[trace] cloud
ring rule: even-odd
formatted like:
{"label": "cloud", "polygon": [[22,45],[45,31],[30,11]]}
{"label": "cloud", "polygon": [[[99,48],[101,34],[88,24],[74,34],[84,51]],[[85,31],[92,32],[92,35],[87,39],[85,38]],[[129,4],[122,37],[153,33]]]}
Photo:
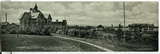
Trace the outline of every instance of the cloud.
{"label": "cloud", "polygon": [[[51,15],[53,19],[52,21],[55,21],[57,19],[61,20],[65,19],[67,20],[69,25],[91,25],[96,26],[100,24],[107,26],[110,26],[111,24],[116,25],[120,24],[118,23],[123,23],[124,18],[123,11],[123,4],[122,2],[3,2],[2,5],[2,21],[6,21],[4,20],[5,16],[5,13],[8,13],[8,21],[10,22],[19,23],[18,17],[19,18],[21,13],[30,11],[29,10],[29,8],[33,8],[35,4],[36,3],[37,3],[39,10],[40,10],[44,13],[51,14]],[[153,24],[158,25],[158,3],[156,2],[125,2],[126,12],[125,10],[126,16],[126,23],[127,25],[133,23],[155,23]]]}
{"label": "cloud", "polygon": [[143,2],[145,3],[141,3],[133,7],[131,11],[127,10],[126,14],[126,18],[129,18],[127,19],[128,21],[126,22],[130,23],[134,23],[132,22],[137,23],[155,23],[153,24],[158,25],[158,3],[150,2]]}

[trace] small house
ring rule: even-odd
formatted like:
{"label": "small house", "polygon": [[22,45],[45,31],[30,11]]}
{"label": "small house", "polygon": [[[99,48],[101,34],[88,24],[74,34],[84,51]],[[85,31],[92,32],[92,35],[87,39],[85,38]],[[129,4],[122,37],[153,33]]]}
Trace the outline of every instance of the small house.
{"label": "small house", "polygon": [[103,31],[104,29],[105,28],[101,25],[98,25],[97,27],[97,31]]}

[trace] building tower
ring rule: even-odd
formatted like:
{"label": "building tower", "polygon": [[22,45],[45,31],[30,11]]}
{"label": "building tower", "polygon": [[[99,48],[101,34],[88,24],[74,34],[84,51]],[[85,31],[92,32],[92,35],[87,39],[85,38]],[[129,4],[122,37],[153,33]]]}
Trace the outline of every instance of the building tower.
{"label": "building tower", "polygon": [[38,9],[38,7],[36,3],[34,8],[30,8],[30,11],[35,12],[40,12]]}
{"label": "building tower", "polygon": [[38,10],[38,7],[36,3],[34,9],[37,10]]}
{"label": "building tower", "polygon": [[49,15],[47,19],[47,24],[50,25],[51,25],[52,21],[52,18],[50,14]]}

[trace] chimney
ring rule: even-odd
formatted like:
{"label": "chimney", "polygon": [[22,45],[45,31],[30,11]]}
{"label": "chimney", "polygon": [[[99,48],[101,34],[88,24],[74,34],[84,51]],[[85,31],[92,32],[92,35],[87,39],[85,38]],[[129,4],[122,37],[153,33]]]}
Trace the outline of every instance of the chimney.
{"label": "chimney", "polygon": [[58,22],[58,19],[55,21]]}
{"label": "chimney", "polygon": [[32,8],[30,8],[30,12],[32,12]]}
{"label": "chimney", "polygon": [[111,28],[113,28],[113,24],[112,23]]}
{"label": "chimney", "polygon": [[7,21],[7,12],[6,14],[6,23]]}
{"label": "chimney", "polygon": [[63,22],[66,22],[66,20],[63,20]]}

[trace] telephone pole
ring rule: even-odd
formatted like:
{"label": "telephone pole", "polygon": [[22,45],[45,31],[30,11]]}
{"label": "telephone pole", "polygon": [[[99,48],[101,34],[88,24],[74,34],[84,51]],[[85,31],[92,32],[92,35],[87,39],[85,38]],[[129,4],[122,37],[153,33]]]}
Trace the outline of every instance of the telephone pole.
{"label": "telephone pole", "polygon": [[123,34],[124,40],[124,44],[126,42],[125,39],[126,35],[125,34],[125,2],[123,2],[123,6],[124,16],[124,36]]}
{"label": "telephone pole", "polygon": [[7,12],[5,16],[6,16],[6,23],[7,21]]}

